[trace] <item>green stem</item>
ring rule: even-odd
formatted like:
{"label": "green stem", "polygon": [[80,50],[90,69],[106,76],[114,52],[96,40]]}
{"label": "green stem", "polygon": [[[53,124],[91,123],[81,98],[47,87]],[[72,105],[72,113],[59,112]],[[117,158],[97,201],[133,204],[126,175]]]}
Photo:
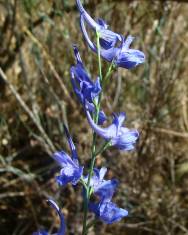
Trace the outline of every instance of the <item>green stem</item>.
{"label": "green stem", "polygon": [[[87,185],[89,188],[91,178],[93,173],[94,166],[95,164],[96,156],[95,151],[96,153],[96,134],[97,133],[93,132],[93,136],[92,151],[92,156],[91,163],[90,167],[88,180]],[[97,46],[98,62],[99,74],[99,78],[101,83],[101,89],[102,87],[103,83],[102,68],[101,64],[100,47],[100,36],[98,32],[96,30],[97,40]],[[102,88],[98,99],[98,103],[96,105],[96,112],[94,120],[95,123],[98,123],[100,107],[101,103],[102,95]]]}
{"label": "green stem", "polygon": [[112,61],[110,65],[104,78],[105,83],[106,81],[113,71],[114,66],[114,62]]}
{"label": "green stem", "polygon": [[105,89],[106,86],[109,80],[110,79],[108,79],[114,70],[114,62],[112,61],[109,67],[105,76],[103,80],[104,80],[103,83],[103,88]]}
{"label": "green stem", "polygon": [[86,191],[87,189],[87,185],[84,180],[82,176],[80,180],[80,181],[84,187],[85,189]]}
{"label": "green stem", "polygon": [[[86,197],[84,201],[84,213],[83,224],[83,228],[82,235],[87,235],[87,223],[88,205],[90,197],[91,188],[90,187],[90,183],[94,168],[96,159],[96,134],[97,133],[93,132],[93,137],[91,153],[91,162],[90,166],[88,179],[87,184]],[[102,70],[100,52],[100,40],[99,42],[100,36],[98,32],[96,32],[97,38],[98,57],[99,77],[102,87]],[[100,105],[102,97],[102,90],[99,96],[98,101],[96,105],[96,113],[94,117],[94,122],[97,123],[98,123],[100,107]]]}
{"label": "green stem", "polygon": [[[84,209],[83,228],[82,235],[87,235],[88,231],[87,221],[88,207],[89,202],[91,194],[91,190],[90,183],[93,173],[93,170],[95,165],[96,157],[100,154],[110,146],[110,141],[106,142],[98,152],[96,152],[96,137],[97,137],[95,132],[93,132],[93,137],[91,153],[91,160],[88,178],[87,184],[84,184],[85,190],[86,190],[86,194],[84,200]],[[96,112],[94,116],[94,121],[97,125],[99,119],[99,115],[102,97],[102,93],[104,84],[103,84],[111,74],[111,73],[113,70],[113,62],[112,62],[104,79],[103,79],[101,62],[100,49],[100,36],[98,32],[96,32],[97,38],[97,49],[98,59],[99,77],[101,85],[101,93],[99,94],[98,101],[94,103],[96,110]]]}
{"label": "green stem", "polygon": [[98,150],[95,154],[96,157],[102,153],[111,145],[111,141],[107,141],[109,142],[105,142],[103,146],[102,144],[102,146],[99,150],[99,152]]}
{"label": "green stem", "polygon": [[82,235],[87,235],[87,220],[88,206],[88,195],[87,197],[88,193],[88,189],[86,189],[86,194],[84,200],[84,211],[83,226]]}

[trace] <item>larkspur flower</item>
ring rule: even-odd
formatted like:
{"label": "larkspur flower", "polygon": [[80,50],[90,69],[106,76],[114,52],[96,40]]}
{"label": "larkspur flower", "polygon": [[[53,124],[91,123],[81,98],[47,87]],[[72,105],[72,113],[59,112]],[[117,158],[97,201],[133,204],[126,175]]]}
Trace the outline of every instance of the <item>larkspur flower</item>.
{"label": "larkspur flower", "polygon": [[[100,200],[106,201],[110,201],[118,185],[118,180],[114,179],[110,180],[104,180],[104,177],[107,171],[107,168],[103,167],[100,169],[94,168],[93,175],[90,181],[90,188],[91,186],[94,193],[94,194],[98,196]],[[85,177],[85,181],[87,182],[88,178],[88,177],[89,176]]]}
{"label": "larkspur flower", "polygon": [[127,216],[128,215],[128,211],[124,209],[120,208],[117,207],[117,205],[109,201],[102,200],[98,203],[90,203],[89,206],[90,211],[94,213],[100,220],[107,224],[112,224],[112,223],[120,221],[122,218]]}
{"label": "larkspur flower", "polygon": [[70,70],[71,72],[71,80],[74,89],[78,95],[80,101],[82,104],[84,99],[85,99],[89,102],[92,103],[95,98],[98,97],[99,93],[101,92],[101,88],[99,79],[98,77],[95,83],[90,79],[90,78],[88,74],[85,69],[78,50],[77,46],[73,46],[75,58],[77,63],[76,66],[72,66]]}
{"label": "larkspur flower", "polygon": [[57,182],[62,186],[63,186],[70,182],[75,186],[80,179],[82,175],[83,171],[83,167],[79,166],[78,157],[76,149],[71,137],[66,127],[64,125],[64,129],[67,137],[71,152],[72,158],[66,153],[63,151],[54,153],[54,159],[59,163],[62,168],[60,172],[60,175],[56,177]]}
{"label": "larkspur flower", "polygon": [[[85,102],[87,99],[89,111],[92,113],[95,113],[95,107],[93,103],[95,99],[97,100],[99,95],[101,91],[101,88],[99,79],[98,77],[95,83],[90,79],[90,78],[88,74],[85,69],[79,53],[78,48],[74,45],[73,47],[76,61],[77,63],[76,65],[71,67],[70,71],[71,77],[71,82],[75,93],[78,99],[83,106]],[[106,119],[106,117],[103,111],[99,111],[99,122],[97,123],[102,124]]]}
{"label": "larkspur flower", "polygon": [[[93,176],[92,177],[90,182],[90,186],[92,187],[94,194],[98,196],[100,201],[99,203],[94,203],[90,202],[89,204],[89,208],[91,212],[95,213],[96,216],[106,224],[110,224],[118,221],[123,217],[128,215],[128,212],[125,210],[117,207],[116,204],[112,203],[111,200],[119,182],[115,179],[109,180],[104,180],[104,177],[107,171],[107,168],[103,167],[100,169],[94,168]],[[88,178],[89,177],[85,177],[86,182]]]}
{"label": "larkspur flower", "polygon": [[76,0],[77,6],[80,13],[80,15],[82,15],[84,20],[86,21],[90,28],[96,32],[97,30],[100,34],[100,43],[103,48],[108,49],[116,45],[116,43],[117,43],[122,40],[122,38],[119,34],[115,33],[112,31],[108,29],[108,25],[106,23],[103,19],[98,19],[97,22],[91,18],[91,17],[86,11],[83,7],[80,0]]}
{"label": "larkspur flower", "polygon": [[[65,223],[63,213],[62,215],[61,211],[56,203],[51,199],[48,200],[48,201],[50,205],[54,208],[59,216],[60,220],[60,227],[57,233],[53,235],[65,235]],[[43,230],[33,233],[33,235],[49,235],[49,233]]]}
{"label": "larkspur flower", "polygon": [[100,51],[101,57],[109,62],[113,62],[113,63],[116,67],[120,67],[128,69],[131,69],[135,67],[140,64],[144,63],[145,59],[145,57],[144,53],[138,50],[133,49],[129,49],[131,44],[134,39],[131,35],[126,38],[121,35],[108,30],[108,25],[101,19],[100,18],[97,22],[92,19],[90,15],[86,12],[82,5],[80,0],[75,1],[77,2],[78,9],[80,13],[80,23],[82,32],[85,39],[89,47],[90,47],[96,54],[98,50],[96,44],[92,42],[86,30],[85,21],[93,31],[98,32],[100,39],[100,47],[101,45]]}
{"label": "larkspur flower", "polygon": [[100,127],[99,125],[95,124],[91,117],[91,116],[87,109],[87,104],[86,107],[86,112],[89,124],[96,133],[107,141],[110,141],[112,146],[116,146],[119,149],[124,151],[128,151],[134,149],[134,145],[139,136],[139,134],[137,130],[131,130],[127,128],[122,126],[125,119],[125,113],[115,114],[114,113],[113,121],[111,125],[105,128]]}

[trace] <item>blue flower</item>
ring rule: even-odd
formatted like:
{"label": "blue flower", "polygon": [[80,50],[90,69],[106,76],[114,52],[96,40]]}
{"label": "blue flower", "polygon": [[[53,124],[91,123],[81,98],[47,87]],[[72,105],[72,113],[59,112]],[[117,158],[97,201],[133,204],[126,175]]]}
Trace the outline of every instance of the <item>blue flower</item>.
{"label": "blue flower", "polygon": [[[86,99],[88,103],[88,108],[91,113],[95,113],[95,107],[93,103],[95,99],[96,101],[101,91],[101,87],[100,82],[98,77],[95,83],[91,80],[86,71],[83,64],[77,47],[73,46],[75,57],[77,63],[76,65],[71,67],[70,71],[71,75],[71,82],[75,93],[78,99],[83,106],[85,102]],[[106,117],[103,111],[99,111],[99,124],[102,124],[106,119]]]}
{"label": "blue flower", "polygon": [[77,94],[79,99],[81,103],[83,103],[85,98],[88,102],[92,103],[97,96],[98,98],[99,93],[101,92],[101,88],[99,79],[98,77],[95,83],[89,78],[89,77],[85,69],[79,53],[78,49],[75,45],[73,46],[76,62],[77,62],[76,66],[72,66],[70,70],[71,72],[71,81],[76,94]]}
{"label": "blue flower", "polygon": [[80,14],[80,23],[82,32],[85,39],[90,48],[96,53],[97,53],[97,46],[91,41],[86,29],[85,25],[85,21],[87,23],[92,30],[99,33],[100,39],[100,44],[101,48],[100,49],[101,57],[102,57],[109,62],[113,62],[115,66],[124,68],[129,69],[131,69],[142,63],[144,63],[145,59],[145,57],[144,53],[138,50],[132,49],[130,49],[130,46],[134,38],[131,35],[126,38],[119,34],[113,32],[109,30],[107,24],[101,19],[100,18],[97,22],[93,20],[87,12],[86,12],[81,3],[80,0],[77,0],[77,4]]}
{"label": "blue flower", "polygon": [[[134,39],[134,37],[130,36],[126,37],[128,38],[122,38],[122,42],[121,46],[117,49],[115,56],[114,55],[114,62],[116,66],[128,69],[131,69],[135,67],[140,64],[144,63],[145,61],[145,57],[144,53],[138,50],[134,49],[130,49],[130,46]],[[105,54],[108,58],[110,55],[110,53],[106,54]],[[113,60],[113,58],[110,58],[110,61]]]}
{"label": "blue flower", "polygon": [[[128,213],[126,210],[119,208],[113,203],[112,204],[111,200],[116,189],[118,185],[118,181],[116,179],[108,180],[104,180],[104,177],[107,171],[107,168],[103,167],[100,169],[94,168],[94,172],[90,182],[90,186],[91,186],[95,195],[99,197],[100,202],[98,203],[94,203],[90,202],[89,204],[89,208],[91,212],[95,213],[96,216],[106,224],[110,224],[118,221],[123,217],[128,215]],[[88,178],[88,176],[83,179],[87,182]]]}
{"label": "blue flower", "polygon": [[83,17],[83,20],[85,20],[91,29],[95,31],[95,32],[98,31],[100,35],[100,43],[103,48],[108,49],[115,46],[115,44],[122,40],[121,36],[119,34],[115,33],[112,31],[108,29],[108,26],[104,20],[100,19],[97,20],[97,22],[93,20],[90,16],[85,10],[82,5],[80,0],[77,0],[76,3],[81,16]]}
{"label": "blue flower", "polygon": [[[54,208],[59,216],[60,220],[60,227],[58,231],[55,235],[64,235],[65,233],[65,223],[63,213],[62,215],[61,211],[57,205],[54,201],[50,199],[49,201],[48,199],[49,204]],[[49,235],[49,233],[43,230],[33,233],[33,235]]]}
{"label": "blue flower", "polygon": [[56,177],[57,182],[62,186],[63,186],[70,182],[75,186],[80,179],[82,175],[83,171],[83,167],[79,166],[78,157],[76,149],[68,131],[66,127],[64,126],[65,131],[68,141],[71,151],[72,158],[66,153],[64,151],[58,152],[57,151],[54,155],[55,160],[59,163],[62,168],[60,172],[60,175]]}
{"label": "blue flower", "polygon": [[86,112],[89,124],[95,132],[107,141],[111,141],[111,145],[114,146],[115,146],[119,149],[124,151],[128,151],[134,149],[134,145],[139,136],[139,134],[137,130],[130,130],[127,128],[122,126],[125,119],[125,113],[115,114],[114,113],[113,121],[111,125],[105,128],[103,128],[94,123],[94,122],[91,117],[90,114],[87,109],[87,104],[86,106]]}
{"label": "blue flower", "polygon": [[[100,169],[94,168],[93,175],[90,181],[90,187],[92,187],[94,194],[99,197],[100,200],[106,201],[110,201],[118,185],[118,181],[116,179],[108,180],[104,180],[104,177],[107,171],[107,168],[103,167]],[[89,176],[85,177],[85,181],[87,182],[88,178],[88,177]]]}
{"label": "blue flower", "polygon": [[107,224],[112,224],[112,223],[120,221],[122,218],[128,215],[128,211],[124,209],[120,208],[117,207],[116,204],[113,203],[109,201],[105,201],[103,200],[98,203],[91,203],[89,204],[89,208],[91,212],[95,213],[96,216],[102,221]]}

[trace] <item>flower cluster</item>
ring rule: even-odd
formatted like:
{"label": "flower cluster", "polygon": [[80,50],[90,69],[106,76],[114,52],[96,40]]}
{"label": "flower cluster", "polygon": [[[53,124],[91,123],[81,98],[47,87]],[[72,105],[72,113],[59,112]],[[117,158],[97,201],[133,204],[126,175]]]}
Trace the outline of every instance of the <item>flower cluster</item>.
{"label": "flower cluster", "polygon": [[130,46],[134,39],[132,36],[128,36],[127,38],[119,34],[113,32],[108,29],[108,26],[104,20],[100,19],[97,20],[97,22],[93,20],[83,7],[80,0],[76,0],[77,4],[80,14],[80,23],[82,32],[85,39],[89,47],[96,53],[97,53],[98,49],[95,43],[92,42],[87,32],[85,25],[86,22],[90,28],[94,31],[99,33],[100,37],[100,42],[101,50],[100,48],[101,57],[103,57],[106,61],[111,62],[113,61],[114,65],[118,67],[122,67],[127,69],[131,69],[144,62],[145,61],[145,57],[144,53],[138,50],[132,49],[130,49]]}
{"label": "flower cluster", "polygon": [[[144,62],[145,56],[143,52],[129,48],[133,40],[132,36],[125,37],[108,29],[108,26],[103,19],[94,20],[86,11],[82,5],[80,0],[75,0],[80,14],[80,24],[82,33],[88,46],[98,55],[99,63],[99,76],[94,81],[88,73],[85,68],[78,50],[77,46],[73,44],[73,48],[76,64],[70,68],[70,74],[72,86],[78,100],[81,104],[86,115],[89,124],[93,131],[93,135],[92,156],[90,169],[87,175],[84,174],[84,167],[80,165],[76,148],[70,135],[68,129],[64,125],[64,130],[70,149],[70,155],[63,151],[57,152],[52,156],[61,168],[60,173],[56,178],[57,183],[61,186],[66,186],[69,182],[73,185],[82,184],[84,189],[84,206],[83,235],[87,235],[88,230],[87,219],[87,211],[89,210],[94,214],[96,218],[107,224],[117,222],[128,215],[128,211],[117,206],[112,200],[118,185],[118,179],[104,180],[108,168],[103,167],[99,169],[95,167],[95,161],[98,154],[103,152],[107,148],[112,146],[122,151],[129,151],[134,149],[136,141],[139,137],[138,131],[134,129],[129,129],[123,125],[126,116],[123,112],[116,114],[114,112],[112,123],[106,127],[102,126],[108,119],[101,108],[101,100],[103,89],[103,79],[100,72],[100,57],[109,62],[111,71],[116,67],[121,67],[127,69],[131,69]],[[50,199],[48,201],[58,214],[61,222],[57,235],[65,235],[65,225],[64,218],[59,208],[55,202]],[[95,32],[97,36],[97,44],[91,40],[86,29],[86,23],[89,27],[89,29]],[[104,140],[104,144],[100,150],[96,152],[96,137],[98,136]],[[36,235],[48,235],[47,231],[41,231],[33,234]],[[94,197],[95,201],[90,200],[92,194]]]}
{"label": "flower cluster", "polygon": [[[112,203],[111,200],[116,189],[118,185],[118,181],[116,179],[108,180],[104,180],[104,177],[107,171],[108,170],[104,167],[100,169],[94,168],[94,172],[90,182],[90,186],[92,189],[94,194],[99,197],[99,201],[98,203],[94,203],[90,202],[89,205],[90,211],[91,211],[102,221],[107,224],[110,224],[118,221],[123,217],[128,215],[128,211],[117,207],[116,204]],[[85,179],[87,183],[88,177],[88,176]]]}
{"label": "flower cluster", "polygon": [[[87,102],[88,109],[90,113],[95,114],[96,112],[95,107],[93,103],[95,100],[96,102],[101,91],[101,85],[99,79],[100,78],[97,78],[95,83],[91,80],[88,74],[85,69],[83,64],[77,47],[74,44],[73,48],[76,61],[76,65],[71,67],[70,71],[71,77],[71,82],[75,93],[78,99],[84,107],[86,100]],[[106,120],[106,116],[103,111],[99,111],[99,118],[98,123],[101,124]]]}

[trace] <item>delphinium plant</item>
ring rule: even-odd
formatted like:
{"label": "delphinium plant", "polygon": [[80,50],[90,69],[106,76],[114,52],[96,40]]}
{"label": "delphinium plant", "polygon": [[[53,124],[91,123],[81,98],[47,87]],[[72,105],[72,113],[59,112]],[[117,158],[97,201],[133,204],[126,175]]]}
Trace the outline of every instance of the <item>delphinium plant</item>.
{"label": "delphinium plant", "polygon": [[[125,113],[113,114],[112,123],[107,127],[103,127],[104,122],[108,119],[102,110],[101,103],[105,85],[116,68],[120,67],[127,69],[131,69],[144,62],[145,58],[144,53],[138,50],[129,48],[133,40],[132,36],[125,37],[120,34],[112,32],[108,27],[104,20],[100,19],[96,21],[89,15],[83,7],[80,0],[76,0],[77,7],[80,14],[80,24],[82,33],[85,40],[88,45],[98,58],[98,77],[94,82],[88,74],[85,68],[76,45],[73,46],[76,63],[70,70],[71,83],[74,91],[83,108],[89,124],[93,131],[93,137],[91,147],[91,163],[86,175],[83,172],[84,167],[80,165],[76,148],[66,126],[64,126],[65,133],[70,147],[71,157],[63,151],[57,152],[53,155],[54,159],[61,167],[60,175],[56,177],[57,183],[62,187],[70,183],[74,186],[78,184],[82,185],[83,189],[83,224],[82,235],[87,235],[90,227],[95,223],[88,223],[87,220],[89,211],[95,214],[95,220],[98,219],[107,224],[111,224],[117,222],[128,215],[128,211],[117,206],[112,200],[115,191],[118,185],[118,180],[114,179],[108,180],[104,179],[107,170],[104,166],[99,169],[95,167],[95,163],[97,156],[102,154],[105,150],[113,146],[121,151],[128,151],[133,150],[139,135],[138,131],[134,129],[129,129],[123,125],[125,118]],[[64,217],[56,203],[51,198],[47,201],[56,211],[59,216],[61,223],[57,235],[65,235],[65,226]],[[103,73],[101,62],[101,58],[109,62],[109,67],[105,76]],[[96,36],[96,43],[91,40],[87,30],[86,25],[88,25],[89,30],[93,31]],[[98,137],[104,139],[102,146],[96,146],[96,141]],[[34,235],[48,235],[46,231],[34,232]],[[94,194],[96,201],[94,202],[90,199]]]}

